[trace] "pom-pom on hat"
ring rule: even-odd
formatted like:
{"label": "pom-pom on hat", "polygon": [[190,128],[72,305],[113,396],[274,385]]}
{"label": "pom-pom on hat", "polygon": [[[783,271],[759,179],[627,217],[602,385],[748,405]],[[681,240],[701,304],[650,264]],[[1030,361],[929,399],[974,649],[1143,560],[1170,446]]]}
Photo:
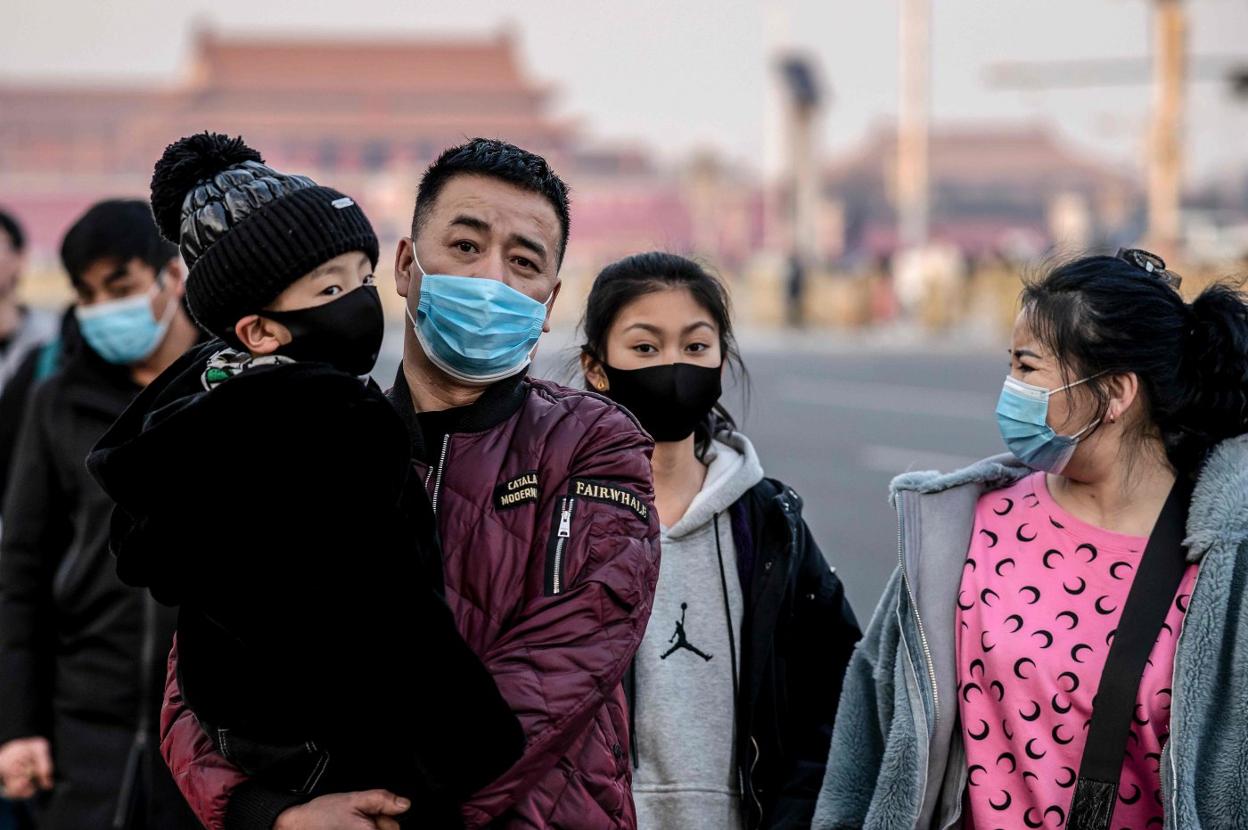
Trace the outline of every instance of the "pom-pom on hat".
{"label": "pom-pom on hat", "polygon": [[305,176],[284,174],[264,164],[263,157],[240,138],[206,132],[182,138],[168,146],[155,166],[151,186],[152,209],[161,235],[178,245],[188,267],[187,300],[194,318],[208,331],[233,343],[233,328],[239,319],[267,307],[287,286],[334,257],[357,250],[366,254],[375,268],[378,258],[378,240],[368,219],[352,199]]}

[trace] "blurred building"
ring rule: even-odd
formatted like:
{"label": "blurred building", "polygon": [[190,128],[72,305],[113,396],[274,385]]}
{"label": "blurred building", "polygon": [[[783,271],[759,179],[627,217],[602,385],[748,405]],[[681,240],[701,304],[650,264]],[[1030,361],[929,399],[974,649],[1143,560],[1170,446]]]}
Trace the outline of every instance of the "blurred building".
{"label": "blurred building", "polygon": [[[50,261],[65,228],[92,200],[113,195],[145,196],[152,166],[166,144],[178,136],[206,129],[242,134],[278,168],[311,173],[358,198],[375,223],[385,246],[407,232],[418,175],[440,150],[474,136],[500,137],[546,156],[572,187],[574,205],[569,270],[590,271],[618,256],[652,246],[688,252],[700,241],[707,256],[746,257],[754,228],[752,188],[717,170],[696,169],[689,175],[659,169],[643,149],[594,143],[570,121],[551,115],[552,86],[530,78],[519,57],[518,43],[510,32],[470,39],[300,39],[237,37],[203,29],[196,34],[185,72],[165,85],[118,87],[83,82],[0,84],[0,199],[28,224],[36,255]],[[721,224],[736,241],[721,245]]]}
{"label": "blurred building", "polygon": [[[1142,186],[1126,172],[1067,147],[1050,129],[1042,126],[979,126],[969,127],[934,127],[930,137],[931,237],[934,242],[950,244],[973,257],[1030,248],[1036,253],[1052,246],[1078,248],[1136,238],[1142,225]],[[844,252],[869,257],[889,255],[899,246],[895,205],[897,144],[895,128],[881,128],[857,151],[825,167],[824,197],[840,209]]]}

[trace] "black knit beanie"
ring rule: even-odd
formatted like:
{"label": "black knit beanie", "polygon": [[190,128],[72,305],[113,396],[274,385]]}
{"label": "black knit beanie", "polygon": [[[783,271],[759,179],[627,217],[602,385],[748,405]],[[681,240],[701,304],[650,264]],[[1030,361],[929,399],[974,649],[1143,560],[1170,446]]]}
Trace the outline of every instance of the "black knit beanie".
{"label": "black knit beanie", "polygon": [[333,189],[318,185],[308,177],[284,174],[265,165],[259,153],[237,138],[207,132],[180,139],[167,147],[154,169],[151,187],[152,209],[161,235],[178,245],[188,267],[187,296],[189,308],[201,327],[233,343],[233,329],[238,320],[267,306],[289,285],[332,258],[355,250],[365,253],[375,268],[378,260],[378,242],[370,222],[354,201]]}

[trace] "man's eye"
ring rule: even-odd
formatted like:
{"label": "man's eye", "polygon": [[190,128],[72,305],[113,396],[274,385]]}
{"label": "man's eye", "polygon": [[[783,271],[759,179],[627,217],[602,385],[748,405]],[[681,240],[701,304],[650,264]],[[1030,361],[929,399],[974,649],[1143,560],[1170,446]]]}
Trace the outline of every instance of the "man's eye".
{"label": "man's eye", "polygon": [[326,288],[320,292],[321,295],[330,296],[335,296],[342,293],[342,287],[334,285]]}
{"label": "man's eye", "polygon": [[537,266],[529,259],[522,257],[514,257],[513,262],[523,268],[538,270]]}
{"label": "man's eye", "polygon": [[477,251],[477,247],[473,242],[462,240],[453,245],[463,254],[473,253]]}

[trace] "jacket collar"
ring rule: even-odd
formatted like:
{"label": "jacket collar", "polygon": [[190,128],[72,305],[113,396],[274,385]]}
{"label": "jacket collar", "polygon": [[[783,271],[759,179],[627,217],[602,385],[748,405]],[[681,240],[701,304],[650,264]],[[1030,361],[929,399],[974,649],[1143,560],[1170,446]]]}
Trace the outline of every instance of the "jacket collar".
{"label": "jacket collar", "polygon": [[[491,384],[474,403],[466,407],[451,431],[455,433],[471,433],[484,432],[497,426],[513,416],[521,407],[528,393],[527,372],[521,372]],[[421,435],[417,416],[403,369],[400,365],[393,385],[385,394],[398,412],[415,440]]]}
{"label": "jacket collar", "polygon": [[[1235,547],[1248,540],[1248,434],[1224,440],[1211,451],[1198,474],[1189,511],[1186,542],[1189,560],[1198,562],[1210,548],[1223,544]],[[1032,472],[1011,455],[1003,454],[988,458],[952,473],[912,472],[895,477],[890,487],[890,498],[895,504],[902,493],[935,494],[966,485],[976,485],[985,491],[1007,486]]]}
{"label": "jacket collar", "polygon": [[1198,475],[1189,511],[1186,544],[1189,550],[1188,559],[1197,562],[1213,547],[1223,545],[1238,547],[1248,540],[1248,435],[1242,435],[1222,442],[1211,451]]}
{"label": "jacket collar", "polygon": [[1007,453],[990,457],[962,469],[948,473],[941,473],[934,471],[915,471],[902,474],[894,478],[890,485],[890,501],[896,504],[900,493],[913,492],[924,495],[938,493],[966,485],[976,485],[985,490],[996,489],[1009,485],[1029,474],[1032,471],[1011,455]]}

